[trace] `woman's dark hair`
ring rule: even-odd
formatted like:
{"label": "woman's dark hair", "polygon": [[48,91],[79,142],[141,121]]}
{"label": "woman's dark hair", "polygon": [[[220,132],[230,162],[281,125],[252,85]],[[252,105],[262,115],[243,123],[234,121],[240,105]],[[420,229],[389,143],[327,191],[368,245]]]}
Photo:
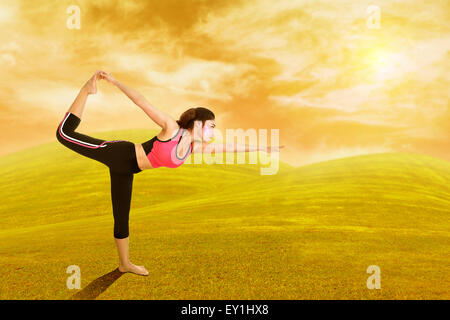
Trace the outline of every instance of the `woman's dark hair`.
{"label": "woman's dark hair", "polygon": [[197,107],[195,108],[190,108],[181,114],[180,118],[176,121],[181,128],[188,129],[192,129],[194,124],[194,121],[199,120],[203,121],[202,122],[202,128],[204,125],[206,120],[212,120],[216,119],[214,113],[210,110],[206,108],[201,107]]}

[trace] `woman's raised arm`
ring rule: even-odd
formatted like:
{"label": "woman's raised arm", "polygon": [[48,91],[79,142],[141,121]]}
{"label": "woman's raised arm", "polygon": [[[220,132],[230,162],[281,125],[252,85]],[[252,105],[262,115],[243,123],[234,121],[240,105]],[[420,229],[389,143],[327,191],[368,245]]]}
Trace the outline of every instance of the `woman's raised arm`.
{"label": "woman's raised arm", "polygon": [[172,122],[175,122],[170,115],[164,112],[157,109],[147,101],[143,95],[136,90],[129,87],[113,77],[110,73],[102,71],[100,73],[102,78],[106,80],[117,87],[122,91],[137,105],[159,126],[164,129]]}

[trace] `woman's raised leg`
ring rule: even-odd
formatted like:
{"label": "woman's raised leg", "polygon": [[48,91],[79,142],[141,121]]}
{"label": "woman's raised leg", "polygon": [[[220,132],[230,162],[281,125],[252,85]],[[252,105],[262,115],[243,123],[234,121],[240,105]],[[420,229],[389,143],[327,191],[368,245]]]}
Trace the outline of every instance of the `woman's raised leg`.
{"label": "woman's raised leg", "polygon": [[109,145],[114,142],[95,138],[75,131],[81,121],[79,117],[71,113],[67,111],[56,132],[56,136],[59,142],[68,148],[84,156],[98,161],[108,166],[110,166],[112,160],[110,156],[110,152]]}
{"label": "woman's raised leg", "polygon": [[98,91],[96,85],[97,79],[103,79],[100,75],[100,71],[96,71],[94,74],[85,84],[80,90],[80,91],[72,104],[69,109],[68,112],[73,114],[77,116],[77,117],[81,119],[87,99],[88,95],[90,94],[94,94]]}
{"label": "woman's raised leg", "polygon": [[95,138],[79,133],[75,131],[80,123],[82,114],[84,110],[87,98],[89,94],[94,94],[97,92],[96,83],[97,79],[102,79],[99,69],[86,83],[82,88],[62,120],[58,127],[56,134],[58,141],[70,149],[80,154],[103,163],[109,167],[109,163],[107,153],[107,146],[106,142],[114,142]]}

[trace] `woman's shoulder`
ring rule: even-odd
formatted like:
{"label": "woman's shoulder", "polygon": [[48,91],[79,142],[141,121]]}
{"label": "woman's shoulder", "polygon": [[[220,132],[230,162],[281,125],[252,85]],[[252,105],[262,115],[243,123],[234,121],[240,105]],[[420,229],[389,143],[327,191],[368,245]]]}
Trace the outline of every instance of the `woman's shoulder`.
{"label": "woman's shoulder", "polygon": [[156,137],[157,140],[161,142],[167,142],[175,138],[181,130],[181,128],[175,121],[175,124],[172,124],[163,129]]}

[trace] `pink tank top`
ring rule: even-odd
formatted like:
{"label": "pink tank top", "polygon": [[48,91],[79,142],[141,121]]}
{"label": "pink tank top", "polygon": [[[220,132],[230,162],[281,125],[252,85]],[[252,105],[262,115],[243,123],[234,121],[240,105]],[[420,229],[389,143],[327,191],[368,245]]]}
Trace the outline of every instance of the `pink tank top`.
{"label": "pink tank top", "polygon": [[153,168],[162,167],[174,168],[178,167],[182,164],[192,151],[192,143],[184,156],[180,158],[178,155],[179,150],[178,148],[179,144],[182,139],[182,135],[186,129],[179,128],[175,136],[168,140],[161,140],[157,138],[157,135],[147,142],[141,143],[151,164]]}

